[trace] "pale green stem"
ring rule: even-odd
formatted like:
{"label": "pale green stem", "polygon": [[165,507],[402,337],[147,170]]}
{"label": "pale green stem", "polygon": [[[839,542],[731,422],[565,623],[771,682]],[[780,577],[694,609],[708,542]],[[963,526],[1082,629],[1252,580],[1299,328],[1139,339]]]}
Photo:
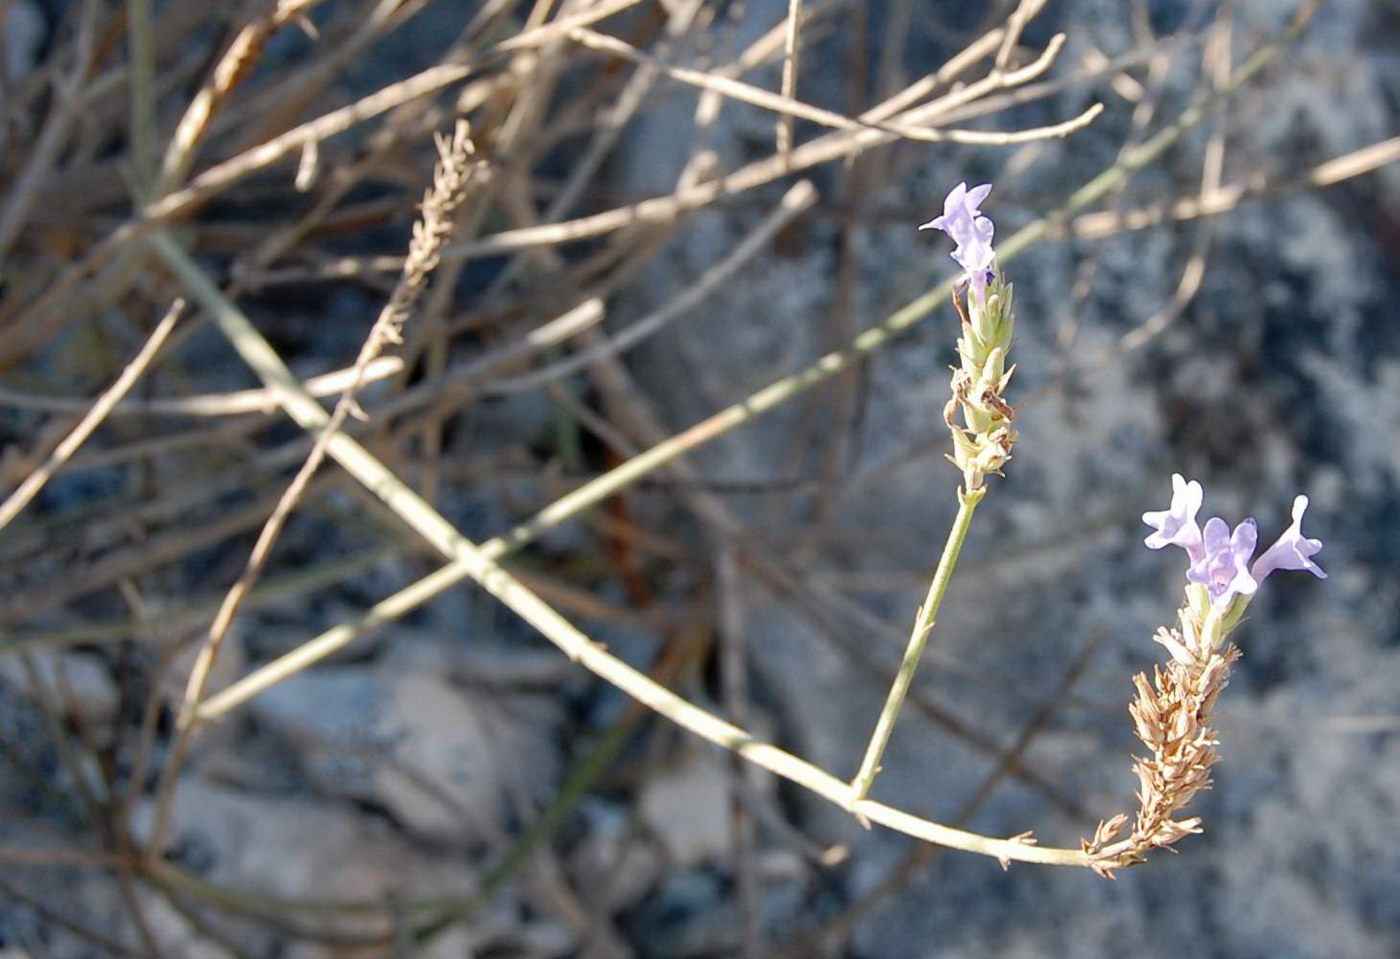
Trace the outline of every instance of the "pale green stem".
{"label": "pale green stem", "polygon": [[1206,617],[1202,629],[1202,640],[1205,648],[1214,651],[1219,649],[1223,644],[1225,632],[1225,623],[1223,614],[1212,604]]}
{"label": "pale green stem", "polygon": [[986,488],[982,487],[970,492],[959,491],[959,506],[924,602],[920,608],[903,659],[878,719],[859,771],[852,782],[852,804],[864,801],[881,768],[880,763],[911,685],[916,670],[934,626],[936,617],[965,539],[976,507],[985,496]]}

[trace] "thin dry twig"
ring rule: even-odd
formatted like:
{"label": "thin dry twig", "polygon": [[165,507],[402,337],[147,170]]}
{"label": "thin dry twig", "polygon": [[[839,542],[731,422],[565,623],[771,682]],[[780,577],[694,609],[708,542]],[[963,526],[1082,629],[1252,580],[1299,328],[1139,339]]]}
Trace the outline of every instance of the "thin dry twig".
{"label": "thin dry twig", "polygon": [[668,323],[693,309],[729,280],[762,249],[772,242],[772,238],[817,201],[817,191],[810,181],[802,180],[787,191],[774,211],[747,236],[722,260],[710,268],[664,307],[630,324],[626,328],[572,356],[535,372],[489,382],[481,388],[487,393],[513,393],[555,382],[606,355],[620,354],[653,335]]}
{"label": "thin dry twig", "polygon": [[176,300],[156,327],[136,356],[109,389],[98,398],[84,417],[58,445],[40,467],[32,472],[0,506],[0,529],[4,528],[24,509],[92,434],[137,382],[158,354],[184,312],[184,300]]}
{"label": "thin dry twig", "polygon": [[[587,47],[619,56],[640,64],[649,65],[676,80],[755,106],[770,110],[788,119],[795,117],[844,131],[872,130],[917,142],[974,144],[1003,146],[1065,137],[1087,126],[1103,111],[1103,103],[1096,103],[1069,120],[1034,128],[1010,132],[928,128],[894,120],[880,121],[852,118],[716,74],[661,63],[621,40],[584,28],[568,31],[571,37]],[[773,160],[781,169],[791,168],[794,154],[790,149]]]}
{"label": "thin dry twig", "polygon": [[40,195],[40,189],[82,115],[86,88],[94,63],[97,4],[89,2],[84,5],[78,36],[73,45],[74,64],[70,73],[55,84],[55,103],[36,143],[30,152],[22,172],[7,188],[5,205],[0,212],[0,260],[4,262]]}
{"label": "thin dry twig", "polygon": [[[796,82],[798,67],[798,54],[800,27],[802,16],[802,0],[789,0],[788,13],[785,24],[784,45],[784,59],[781,83],[781,94],[784,99],[791,101],[796,99]],[[790,154],[793,143],[793,115],[785,112],[779,116],[776,139],[777,152],[780,157],[787,158]]]}
{"label": "thin dry twig", "polygon": [[162,160],[156,195],[164,195],[185,178],[195,159],[197,146],[207,130],[211,119],[232,92],[253,69],[270,37],[284,25],[307,12],[322,0],[276,0],[272,8],[251,21],[238,33],[206,82],[192,100],[176,128]]}
{"label": "thin dry twig", "polygon": [[1272,177],[1262,174],[1208,191],[1196,192],[1189,196],[1124,211],[1108,211],[1083,214],[1048,236],[1054,238],[1064,235],[1086,238],[1099,238],[1174,222],[1182,222],[1229,212],[1245,200],[1332,185],[1376,170],[1400,160],[1400,137],[1392,137],[1324,162],[1300,177]]}
{"label": "thin dry twig", "polygon": [[[269,389],[260,388],[220,393],[164,399],[123,399],[109,411],[108,416],[153,416],[226,417],[252,413],[270,414],[277,409],[276,398]],[[52,413],[83,412],[91,407],[91,400],[41,395],[0,387],[0,404],[15,409]],[[352,366],[309,378],[302,384],[307,394],[320,398],[341,394],[357,379],[357,369]],[[400,373],[405,365],[399,357],[378,357],[362,371],[362,385],[376,382]]]}
{"label": "thin dry twig", "polygon": [[[734,722],[744,726],[749,723],[748,654],[742,587],[734,543],[721,540],[716,549],[716,600],[719,606],[721,680],[726,711]],[[732,844],[741,917],[741,953],[744,959],[757,959],[764,954],[759,908],[760,890],[755,861],[756,832],[753,813],[749,808],[750,798],[758,793],[753,767],[736,755],[731,756],[730,776],[734,785],[730,799]]]}
{"label": "thin dry twig", "polygon": [[82,940],[101,949],[109,955],[142,959],[150,953],[123,944],[84,924],[72,919],[40,900],[30,895],[17,886],[0,877],[0,893],[33,912],[46,923],[67,931]]}

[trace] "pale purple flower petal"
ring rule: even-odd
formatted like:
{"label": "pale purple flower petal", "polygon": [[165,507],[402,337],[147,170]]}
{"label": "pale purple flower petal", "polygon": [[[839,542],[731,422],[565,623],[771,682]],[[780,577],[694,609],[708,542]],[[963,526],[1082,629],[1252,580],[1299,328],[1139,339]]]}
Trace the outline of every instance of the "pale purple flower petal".
{"label": "pale purple flower petal", "polygon": [[991,268],[995,258],[995,252],[990,242],[991,233],[989,220],[982,218],[982,222],[989,224],[985,241],[979,235],[971,238],[955,250],[952,256],[963,268],[976,295],[978,304],[982,302],[986,286],[991,276]]}
{"label": "pale purple flower petal", "polygon": [[1145,545],[1152,549],[1161,549],[1170,545],[1179,546],[1186,551],[1192,565],[1200,561],[1205,553],[1201,530],[1197,524],[1196,515],[1203,501],[1203,488],[1197,480],[1188,482],[1179,474],[1172,474],[1173,496],[1169,510],[1143,513],[1143,521],[1156,530],[1145,539]]}
{"label": "pale purple flower petal", "polygon": [[953,225],[960,222],[963,216],[964,202],[967,192],[966,182],[960,182],[945,198],[942,215],[920,225],[918,229],[938,229],[952,234]]}
{"label": "pale purple flower petal", "polygon": [[980,204],[985,201],[992,189],[992,184],[983,184],[966,191],[965,203],[968,208],[978,214],[980,214]]}
{"label": "pale purple flower petal", "polygon": [[1256,582],[1262,583],[1275,570],[1307,570],[1319,578],[1325,579],[1328,575],[1310,558],[1322,548],[1321,540],[1305,538],[1301,532],[1301,523],[1309,502],[1305,495],[1300,495],[1295,498],[1292,510],[1292,523],[1276,542],[1265,551],[1253,565],[1251,573]]}
{"label": "pale purple flower petal", "polygon": [[1173,544],[1186,550],[1190,559],[1187,582],[1204,586],[1212,604],[1220,611],[1230,610],[1237,596],[1251,597],[1263,581],[1275,570],[1306,570],[1323,579],[1328,575],[1311,559],[1322,547],[1322,541],[1305,537],[1300,529],[1308,504],[1307,496],[1295,497],[1292,510],[1292,523],[1276,542],[1251,563],[1258,541],[1257,525],[1251,517],[1231,530],[1225,520],[1215,517],[1206,522],[1203,529],[1197,526],[1196,515],[1202,503],[1203,491],[1199,483],[1185,480],[1179,473],[1172,476],[1173,496],[1169,510],[1143,513],[1143,521],[1155,530],[1144,541],[1149,548],[1160,549]]}
{"label": "pale purple flower petal", "polygon": [[1227,522],[1215,516],[1205,523],[1202,539],[1204,554],[1187,573],[1187,580],[1206,586],[1213,604],[1220,608],[1228,607],[1236,595],[1252,595],[1257,588],[1257,582],[1250,573],[1248,565],[1257,544],[1257,525],[1252,518],[1241,522],[1231,534]]}
{"label": "pale purple flower petal", "polygon": [[991,221],[981,215],[980,206],[992,189],[992,184],[983,184],[969,190],[964,182],[960,182],[945,198],[942,215],[922,225],[918,229],[938,229],[947,233],[960,245],[984,229],[987,243],[991,240]]}

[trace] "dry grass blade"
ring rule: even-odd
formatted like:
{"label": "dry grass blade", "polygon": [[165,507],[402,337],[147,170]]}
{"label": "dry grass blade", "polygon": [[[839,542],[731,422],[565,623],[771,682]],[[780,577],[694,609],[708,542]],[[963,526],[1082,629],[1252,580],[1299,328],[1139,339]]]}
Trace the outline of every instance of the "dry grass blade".
{"label": "dry grass blade", "polygon": [[[917,142],[977,144],[1002,146],[1065,137],[1089,124],[1103,112],[1103,105],[1097,102],[1071,119],[1059,123],[1012,132],[933,129],[906,122],[852,118],[723,76],[661,63],[618,39],[583,28],[570,30],[570,36],[585,46],[610,53],[664,72],[673,79],[755,106],[770,110],[789,120],[795,117],[843,131],[876,131]],[[793,153],[790,149],[771,161],[783,170],[793,168]]]}
{"label": "dry grass blade", "polygon": [[74,45],[74,63],[70,74],[56,82],[55,103],[19,177],[6,188],[6,201],[0,213],[0,261],[4,261],[40,196],[40,187],[51,172],[70,135],[82,118],[86,86],[92,71],[97,28],[95,4],[87,4],[84,9],[80,33]]}
{"label": "dry grass blade", "polygon": [[229,95],[246,77],[261,56],[263,49],[273,33],[295,18],[303,15],[322,0],[276,0],[272,8],[245,26],[237,35],[207,81],[193,99],[176,128],[162,161],[157,195],[165,194],[185,178],[194,161],[198,144],[206,132],[211,119]]}
{"label": "dry grass blade", "polygon": [[[166,399],[124,400],[114,406],[108,416],[154,416],[225,417],[251,413],[271,413],[277,409],[276,399],[268,389],[251,389],[229,392]],[[361,375],[365,384],[389,378],[401,372],[404,364],[398,357],[381,357],[368,365],[361,374],[353,366],[309,378],[302,384],[308,394],[319,398],[341,394]],[[71,398],[43,396],[0,387],[0,404],[16,409],[55,413],[85,412],[91,405],[90,401]]]}
{"label": "dry grass blade", "polygon": [[1260,176],[1178,199],[1126,211],[1109,211],[1084,214],[1067,225],[1063,232],[1084,238],[1102,238],[1126,231],[1139,230],[1174,222],[1182,222],[1228,212],[1247,199],[1333,185],[1400,161],[1400,137],[1392,137],[1319,164],[1305,175],[1295,178]]}
{"label": "dry grass blade", "polygon": [[44,291],[15,318],[6,338],[0,342],[0,368],[16,361],[53,330],[55,318],[69,301],[79,284],[117,256],[130,243],[146,235],[162,222],[189,212],[233,184],[293,154],[310,143],[323,141],[385,112],[428,95],[466,78],[473,70],[469,65],[438,65],[306,123],[202,172],[186,185],[143,207],[139,217],[117,228],[87,252],[83,259],[65,268]]}
{"label": "dry grass blade", "polygon": [[811,181],[803,180],[786,192],[776,209],[720,262],[711,267],[681,294],[663,308],[640,319],[606,340],[592,345],[565,360],[533,373],[487,383],[484,390],[493,393],[509,393],[534,388],[559,379],[585,367],[603,356],[614,356],[627,350],[649,337],[668,323],[691,310],[729,280],[781,231],[816,202],[817,192]]}

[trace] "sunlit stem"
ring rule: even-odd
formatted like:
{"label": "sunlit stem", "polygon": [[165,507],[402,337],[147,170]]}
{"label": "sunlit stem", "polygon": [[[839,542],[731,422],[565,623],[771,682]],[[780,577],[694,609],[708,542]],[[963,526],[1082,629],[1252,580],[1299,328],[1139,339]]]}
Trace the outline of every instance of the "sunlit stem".
{"label": "sunlit stem", "polygon": [[959,490],[959,509],[951,528],[925,600],[919,611],[901,665],[888,694],[858,773],[852,782],[852,806],[865,798],[881,768],[880,763],[898,718],[899,712],[911,686],[916,669],[933,629],[937,614],[969,528],[974,511],[986,493],[985,486],[969,491]]}

